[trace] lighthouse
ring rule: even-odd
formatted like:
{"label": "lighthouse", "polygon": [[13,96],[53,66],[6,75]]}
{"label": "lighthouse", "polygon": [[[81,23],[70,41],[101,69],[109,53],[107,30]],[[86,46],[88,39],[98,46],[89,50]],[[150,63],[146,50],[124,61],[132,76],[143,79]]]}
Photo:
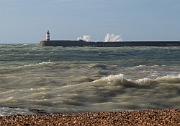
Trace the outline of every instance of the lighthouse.
{"label": "lighthouse", "polygon": [[50,41],[50,34],[49,29],[46,34],[46,41]]}

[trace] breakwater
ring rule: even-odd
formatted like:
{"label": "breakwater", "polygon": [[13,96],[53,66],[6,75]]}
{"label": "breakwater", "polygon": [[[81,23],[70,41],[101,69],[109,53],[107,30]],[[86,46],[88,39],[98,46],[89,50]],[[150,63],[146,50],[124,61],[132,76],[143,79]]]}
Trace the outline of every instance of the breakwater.
{"label": "breakwater", "polygon": [[80,40],[79,41],[75,40],[51,40],[49,41],[41,41],[40,44],[42,46],[54,46],[71,47],[115,47],[132,46],[160,46],[158,47],[163,46],[180,46],[180,41],[129,41],[113,42],[88,42]]}

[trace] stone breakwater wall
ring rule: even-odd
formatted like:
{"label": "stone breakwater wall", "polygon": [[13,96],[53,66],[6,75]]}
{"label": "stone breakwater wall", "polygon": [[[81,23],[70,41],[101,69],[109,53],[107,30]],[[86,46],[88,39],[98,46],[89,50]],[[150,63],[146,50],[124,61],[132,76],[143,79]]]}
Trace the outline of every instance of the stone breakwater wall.
{"label": "stone breakwater wall", "polygon": [[72,40],[51,40],[49,41],[41,41],[40,44],[42,46],[54,46],[71,47],[115,47],[132,46],[156,46],[160,47],[163,46],[161,47],[170,46],[180,46],[180,41],[129,41],[113,42],[89,42]]}

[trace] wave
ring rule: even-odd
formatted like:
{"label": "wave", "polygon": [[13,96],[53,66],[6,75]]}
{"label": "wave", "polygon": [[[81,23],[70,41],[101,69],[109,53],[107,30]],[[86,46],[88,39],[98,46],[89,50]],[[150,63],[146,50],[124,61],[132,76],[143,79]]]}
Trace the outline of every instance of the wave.
{"label": "wave", "polygon": [[127,79],[124,74],[119,74],[117,75],[110,75],[106,77],[103,77],[99,79],[92,81],[95,83],[102,84],[106,83],[107,84],[116,85],[120,85],[126,87],[150,87],[160,83],[180,83],[180,74],[178,75],[169,75],[161,77],[156,78],[154,79],[148,78],[136,79],[138,80]]}
{"label": "wave", "polygon": [[53,65],[55,63],[53,62],[49,62],[51,61],[47,62],[42,62],[33,64],[29,64],[21,66],[16,67],[18,68],[31,67],[40,66],[49,65]]}
{"label": "wave", "polygon": [[180,74],[176,75],[169,75],[161,77],[156,78],[157,81],[163,83],[180,83]]}
{"label": "wave", "polygon": [[135,69],[138,68],[136,69],[141,68],[154,68],[163,67],[167,67],[167,65],[160,65],[154,64],[156,65],[139,65],[131,67],[129,68],[134,69]]}
{"label": "wave", "polygon": [[24,108],[20,108],[6,107],[0,107],[0,116],[5,116],[18,115],[30,115],[35,114],[29,110]]}
{"label": "wave", "polygon": [[90,64],[89,67],[92,68],[96,68],[107,69],[108,65],[102,64]]}

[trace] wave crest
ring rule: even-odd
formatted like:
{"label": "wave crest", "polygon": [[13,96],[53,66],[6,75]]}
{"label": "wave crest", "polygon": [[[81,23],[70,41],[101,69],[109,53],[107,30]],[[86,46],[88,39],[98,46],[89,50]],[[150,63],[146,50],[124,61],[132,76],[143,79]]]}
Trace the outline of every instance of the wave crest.
{"label": "wave crest", "polygon": [[18,68],[31,67],[41,66],[55,64],[52,62],[39,62],[41,63],[29,64],[21,66],[18,67]]}
{"label": "wave crest", "polygon": [[163,83],[180,83],[180,74],[176,75],[169,75],[162,77],[160,77],[156,78],[157,81]]}
{"label": "wave crest", "polygon": [[93,81],[96,83],[104,83],[117,85],[122,84],[128,83],[128,80],[125,79],[123,74],[120,74],[116,75],[110,75],[106,77],[101,77],[103,78]]}
{"label": "wave crest", "polygon": [[120,85],[126,87],[150,87],[159,83],[180,83],[180,74],[176,76],[172,76],[168,75],[163,77],[159,77],[155,79],[145,78],[134,80],[125,78],[124,74],[119,74],[117,75],[110,75],[106,77],[103,77],[97,80],[93,81],[95,83],[99,84],[103,84]]}

